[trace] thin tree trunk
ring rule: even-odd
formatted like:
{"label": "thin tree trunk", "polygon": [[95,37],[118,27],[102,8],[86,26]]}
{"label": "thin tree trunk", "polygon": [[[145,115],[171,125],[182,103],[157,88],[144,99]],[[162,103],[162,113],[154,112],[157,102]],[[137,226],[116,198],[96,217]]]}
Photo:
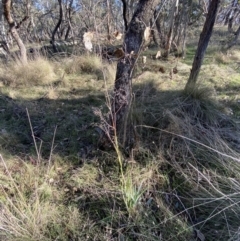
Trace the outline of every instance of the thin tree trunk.
{"label": "thin tree trunk", "polygon": [[160,15],[158,15],[158,11],[155,11],[154,13],[154,17],[156,20],[155,19],[156,28],[158,36],[159,41],[158,45],[159,43],[160,47],[163,47],[165,43],[164,43],[163,39],[163,35],[160,22]]}
{"label": "thin tree trunk", "polygon": [[233,33],[233,28],[232,30],[233,23],[235,16],[236,12],[238,12],[237,6],[238,4],[238,0],[233,0],[231,6],[231,7],[226,17],[225,24],[225,25],[228,24],[228,31],[231,33]]}
{"label": "thin tree trunk", "polygon": [[217,11],[220,1],[221,0],[212,0],[210,4],[208,12],[203,29],[201,34],[200,37],[197,50],[194,59],[190,75],[187,83],[185,87],[185,92],[189,93],[195,88],[197,80],[200,70],[204,57],[212,32],[215,20],[217,15]]}
{"label": "thin tree trunk", "polygon": [[164,57],[168,58],[170,52],[173,36],[173,30],[175,17],[178,9],[179,0],[175,0],[174,4],[173,5],[171,16],[171,20],[169,29],[167,37],[167,44],[166,42]]}
{"label": "thin tree trunk", "polygon": [[165,45],[165,36],[164,38],[163,33],[161,25],[162,15],[161,17],[160,13],[166,2],[166,0],[162,1],[161,0],[161,4],[159,4],[156,8],[154,12],[154,20],[153,25],[156,25],[156,28],[158,37],[156,37],[156,41],[157,41],[159,46],[163,48]]}
{"label": "thin tree trunk", "polygon": [[235,45],[236,45],[238,38],[240,34],[240,25],[235,33],[235,36],[233,40],[229,43],[227,49],[229,49],[233,47]]}
{"label": "thin tree trunk", "polygon": [[27,62],[27,54],[25,46],[19,35],[15,26],[15,23],[11,15],[11,0],[2,0],[4,15],[9,25],[9,30],[12,36],[16,42],[19,48],[20,52],[20,61],[23,63],[21,64],[26,64]]}
{"label": "thin tree trunk", "polygon": [[127,18],[129,17],[128,14],[129,16],[128,11],[127,4],[126,0],[120,0],[122,1],[123,9],[123,18],[124,22],[125,32],[126,32],[128,27],[128,23],[129,19]]}
{"label": "thin tree trunk", "polygon": [[184,25],[183,34],[182,49],[182,57],[185,58],[186,50],[185,52],[186,44],[186,38],[187,30],[189,19],[189,8],[188,1],[185,2],[186,5],[182,6],[185,8],[184,19]]}
{"label": "thin tree trunk", "polygon": [[71,30],[72,34],[72,37],[75,37],[73,36],[72,25],[72,8],[73,0],[70,0],[70,2],[67,8],[67,12],[68,26],[65,36],[65,40],[67,40],[69,36]]}
{"label": "thin tree trunk", "polygon": [[4,23],[4,17],[2,5],[2,2],[0,2],[0,24],[1,38],[2,42],[1,40],[2,45],[4,42],[4,46],[6,46],[6,50],[5,50],[8,55],[10,53],[8,44],[7,39],[5,28]]}
{"label": "thin tree trunk", "polygon": [[118,61],[117,68],[114,90],[114,93],[112,102],[111,119],[110,121],[114,131],[118,138],[118,139],[122,146],[132,146],[134,139],[132,124],[130,122],[129,114],[131,106],[132,98],[132,75],[135,64],[139,55],[144,42],[144,32],[149,21],[153,13],[153,11],[156,5],[156,0],[139,0],[136,10],[130,23],[124,40],[123,46],[124,54],[123,58]]}
{"label": "thin tree trunk", "polygon": [[57,49],[55,43],[55,36],[62,22],[63,16],[62,0],[58,0],[59,6],[59,18],[58,22],[53,31],[52,34],[51,42],[53,47],[54,52],[57,52]]}
{"label": "thin tree trunk", "polygon": [[150,21],[151,31],[151,35],[155,45],[158,46],[159,46],[159,42],[157,38],[156,34],[154,30],[155,25],[154,22],[154,16]]}
{"label": "thin tree trunk", "polygon": [[111,7],[110,3],[111,4],[109,0],[105,0],[107,1],[107,37],[108,41],[111,41],[111,15],[110,17],[111,13]]}

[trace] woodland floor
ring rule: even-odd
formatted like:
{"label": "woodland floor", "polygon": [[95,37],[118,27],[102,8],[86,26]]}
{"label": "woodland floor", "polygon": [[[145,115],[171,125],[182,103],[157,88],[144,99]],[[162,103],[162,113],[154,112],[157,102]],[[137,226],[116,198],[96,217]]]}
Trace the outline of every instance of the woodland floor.
{"label": "woodland floor", "polygon": [[[116,68],[116,62],[110,63],[94,55],[77,55],[77,45],[71,56],[61,53],[49,56],[41,55],[31,60],[27,66],[22,66],[17,61],[1,62],[0,71],[0,240],[10,241],[91,240],[161,240],[200,241],[207,240],[240,241],[240,75],[240,44],[225,52],[222,47],[227,41],[227,32],[216,26],[199,77],[197,90],[190,96],[184,95],[183,90],[189,75],[199,35],[197,31],[189,34],[186,57],[182,59],[171,54],[168,60],[151,58],[157,53],[156,47],[151,47],[142,54],[148,57],[146,64],[139,63],[136,67],[133,82],[134,99],[132,116],[138,135],[137,145],[128,156],[119,155],[117,145],[115,150],[104,150],[99,147],[99,128],[106,119],[109,108],[109,100],[113,87]],[[178,70],[172,74],[173,68]]]}

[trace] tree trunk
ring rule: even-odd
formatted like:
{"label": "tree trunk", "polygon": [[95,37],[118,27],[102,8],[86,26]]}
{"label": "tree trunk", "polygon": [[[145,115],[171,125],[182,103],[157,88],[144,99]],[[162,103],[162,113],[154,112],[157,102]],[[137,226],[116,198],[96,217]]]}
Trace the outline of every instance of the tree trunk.
{"label": "tree trunk", "polygon": [[111,26],[111,4],[109,0],[107,0],[107,37],[108,41],[111,41],[111,31],[112,33]]}
{"label": "tree trunk", "polygon": [[7,40],[7,39],[4,23],[4,17],[2,5],[2,2],[0,2],[0,23],[1,39],[1,45],[6,47],[4,49],[6,53],[7,56],[10,52],[9,47]]}
{"label": "tree trunk", "polygon": [[161,26],[162,18],[161,14],[160,13],[166,2],[166,0],[165,0],[160,3],[162,4],[159,4],[156,8],[154,12],[154,17],[153,26],[156,26],[156,29],[157,35],[155,35],[157,44],[161,47],[164,48],[165,44],[165,37],[163,33],[165,31],[163,31]]}
{"label": "tree trunk", "polygon": [[[72,32],[72,38],[74,37],[72,27],[72,8],[73,0],[70,0],[69,5],[67,7],[67,16],[66,18],[68,22],[68,26],[65,36],[65,40],[67,40],[69,36],[70,32]],[[74,43],[74,40],[73,41]]]}
{"label": "tree trunk", "polygon": [[212,0],[210,4],[208,12],[203,29],[201,34],[200,37],[197,50],[194,59],[190,75],[187,83],[185,87],[185,91],[188,93],[192,93],[190,92],[195,88],[197,80],[200,70],[204,57],[212,32],[215,20],[217,15],[217,11],[220,1],[221,0]]}
{"label": "tree trunk", "polygon": [[173,36],[173,30],[175,18],[176,14],[178,10],[178,8],[179,0],[175,0],[173,5],[171,15],[171,19],[168,33],[167,37],[167,41],[166,43],[164,57],[168,58],[170,52]]}
{"label": "tree trunk", "polygon": [[58,0],[59,6],[59,19],[57,24],[54,29],[52,33],[51,43],[53,47],[54,52],[57,52],[57,49],[55,43],[55,36],[62,22],[63,16],[62,0]]}
{"label": "tree trunk", "polygon": [[229,49],[233,47],[235,45],[236,45],[238,38],[240,34],[240,25],[235,33],[234,39],[229,43],[227,49]]}
{"label": "tree trunk", "polygon": [[235,19],[235,16],[238,11],[238,6],[237,8],[238,2],[238,0],[234,0],[232,3],[232,9],[230,13],[230,15],[228,21],[228,31],[231,33],[235,32],[233,30],[233,23]]}
{"label": "tree trunk", "polygon": [[132,146],[134,141],[133,128],[130,122],[129,113],[131,107],[132,97],[132,75],[135,64],[139,55],[144,42],[144,32],[146,27],[149,22],[156,4],[156,0],[139,0],[138,4],[132,19],[128,27],[127,33],[126,33],[123,45],[124,55],[118,62],[115,82],[113,99],[111,105],[111,119],[110,121],[115,135],[117,135],[119,143],[123,146],[128,147]]}
{"label": "tree trunk", "polygon": [[183,19],[184,23],[183,34],[182,44],[182,48],[181,53],[183,58],[185,58],[186,52],[186,39],[187,29],[189,21],[189,5],[188,3],[190,2],[186,1],[184,4],[183,8],[185,9],[184,12],[184,21]]}
{"label": "tree trunk", "polygon": [[2,0],[3,9],[4,13],[4,15],[9,25],[9,30],[12,36],[16,42],[19,48],[20,52],[20,61],[23,63],[21,64],[26,64],[27,62],[27,54],[25,46],[22,41],[19,35],[15,26],[15,23],[11,15],[11,0]]}
{"label": "tree trunk", "polygon": [[158,40],[158,44],[160,47],[164,47],[165,44],[162,31],[160,21],[160,14],[159,16],[158,11],[155,10],[154,15],[155,23],[158,36],[159,42]]}
{"label": "tree trunk", "polygon": [[237,7],[238,3],[238,0],[233,0],[231,5],[230,8],[230,9],[227,14],[225,20],[225,25],[228,25],[228,31],[231,33],[233,33],[232,24],[233,26],[234,17],[236,16],[234,16],[237,11],[238,11]]}
{"label": "tree trunk", "polygon": [[123,18],[124,22],[125,32],[127,31],[128,26],[129,16],[128,11],[127,4],[126,0],[120,0],[122,1],[123,9]]}

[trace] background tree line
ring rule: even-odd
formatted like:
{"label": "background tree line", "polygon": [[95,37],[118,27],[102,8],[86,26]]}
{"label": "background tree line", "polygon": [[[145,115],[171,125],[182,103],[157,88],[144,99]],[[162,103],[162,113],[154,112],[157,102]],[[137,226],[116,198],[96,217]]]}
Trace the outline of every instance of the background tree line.
{"label": "background tree line", "polygon": [[[115,31],[125,32],[127,25],[130,21],[137,6],[138,1],[130,0],[88,0],[60,0],[56,1],[20,0],[2,0],[0,10],[1,40],[13,45],[13,37],[9,32],[9,21],[4,16],[4,5],[8,4],[11,16],[18,33],[24,44],[43,41],[54,40],[81,40],[84,31],[96,31],[107,36],[112,34]],[[154,43],[159,46],[166,49],[166,56],[170,48],[173,45],[183,52],[186,44],[186,33],[188,28],[193,28],[203,24],[207,14],[210,0],[158,0],[150,20]],[[239,28],[236,29],[240,22],[240,4],[238,0],[223,0],[220,4],[217,17],[217,23],[228,26],[228,33],[235,36],[239,33]]]}

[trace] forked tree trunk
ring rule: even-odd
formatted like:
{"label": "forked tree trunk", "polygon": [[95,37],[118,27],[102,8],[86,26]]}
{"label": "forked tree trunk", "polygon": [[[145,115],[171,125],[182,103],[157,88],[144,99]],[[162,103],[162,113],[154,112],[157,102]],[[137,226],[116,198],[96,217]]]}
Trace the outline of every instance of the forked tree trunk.
{"label": "forked tree trunk", "polygon": [[196,51],[191,71],[188,81],[185,87],[185,91],[190,94],[194,88],[195,90],[196,83],[204,57],[212,32],[215,20],[217,15],[217,11],[220,1],[221,0],[212,0],[209,7],[208,12],[202,32],[198,43],[198,47]]}
{"label": "forked tree trunk", "polygon": [[113,99],[111,105],[111,119],[110,121],[114,131],[118,138],[118,140],[124,147],[132,145],[134,140],[132,125],[131,125],[129,117],[132,99],[132,75],[135,64],[144,42],[144,32],[146,27],[149,22],[155,8],[156,4],[156,0],[139,0],[138,4],[132,19],[129,24],[128,29],[126,33],[123,45],[124,55],[118,62],[115,82]]}
{"label": "forked tree trunk", "polygon": [[20,52],[20,61],[24,64],[28,63],[27,62],[27,54],[25,46],[19,35],[15,26],[15,23],[11,15],[11,0],[2,0],[3,9],[4,13],[4,15],[9,25],[9,31],[16,42],[19,48]]}

